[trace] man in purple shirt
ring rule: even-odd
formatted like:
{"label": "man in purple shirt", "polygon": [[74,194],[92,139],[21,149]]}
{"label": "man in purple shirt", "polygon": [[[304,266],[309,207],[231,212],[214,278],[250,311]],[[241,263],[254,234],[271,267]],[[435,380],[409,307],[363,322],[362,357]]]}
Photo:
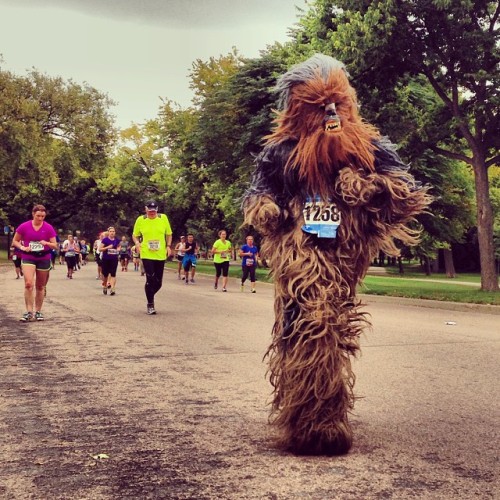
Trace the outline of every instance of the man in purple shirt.
{"label": "man in purple shirt", "polygon": [[13,238],[12,247],[20,249],[25,283],[25,296],[26,311],[21,318],[21,321],[43,321],[44,317],[41,312],[45,294],[45,288],[48,281],[51,268],[51,250],[57,248],[56,233],[53,227],[44,220],[46,216],[46,208],[42,205],[35,205],[32,211],[33,219],[22,224],[17,228]]}

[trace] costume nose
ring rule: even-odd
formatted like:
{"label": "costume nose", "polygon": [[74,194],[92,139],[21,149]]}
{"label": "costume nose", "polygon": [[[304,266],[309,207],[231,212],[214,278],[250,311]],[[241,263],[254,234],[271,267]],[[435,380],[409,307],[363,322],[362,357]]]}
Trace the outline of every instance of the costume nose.
{"label": "costume nose", "polygon": [[330,114],[336,114],[336,107],[335,103],[330,103],[325,107],[325,111]]}

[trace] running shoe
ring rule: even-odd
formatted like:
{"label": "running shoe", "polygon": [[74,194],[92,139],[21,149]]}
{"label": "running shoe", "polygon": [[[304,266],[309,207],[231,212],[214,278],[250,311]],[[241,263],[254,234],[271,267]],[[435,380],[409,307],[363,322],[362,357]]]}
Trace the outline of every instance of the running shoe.
{"label": "running shoe", "polygon": [[111,289],[111,285],[109,282],[107,285],[108,290],[109,289]]}
{"label": "running shoe", "polygon": [[156,313],[156,311],[154,307],[154,304],[148,304],[147,307],[147,314],[150,315],[155,315]]}
{"label": "running shoe", "polygon": [[227,289],[226,288],[222,288],[222,292],[227,292]]}
{"label": "running shoe", "polygon": [[251,293],[256,293],[256,289],[254,287],[252,290],[251,288]]}
{"label": "running shoe", "polygon": [[243,283],[240,287],[240,291],[243,292],[244,292],[244,287]]}
{"label": "running shoe", "polygon": [[181,276],[179,274],[177,279],[180,280],[181,280]]}
{"label": "running shoe", "polygon": [[194,281],[196,280],[192,279],[189,281],[193,284],[196,282]]}
{"label": "running shoe", "polygon": [[113,296],[116,294],[115,289],[111,288],[110,295]]}
{"label": "running shoe", "polygon": [[214,284],[214,289],[217,290],[218,286],[217,284]]}
{"label": "running shoe", "polygon": [[185,285],[189,285],[189,280],[185,280]]}
{"label": "running shoe", "polygon": [[20,321],[28,322],[33,320],[33,313],[31,312],[27,312],[23,314],[23,315],[20,319]]}
{"label": "running shoe", "polygon": [[103,288],[102,291],[104,295],[107,295],[107,288]]}
{"label": "running shoe", "polygon": [[44,321],[44,317],[42,313],[40,311],[36,311],[38,312],[35,312],[35,316],[34,316],[36,321]]}

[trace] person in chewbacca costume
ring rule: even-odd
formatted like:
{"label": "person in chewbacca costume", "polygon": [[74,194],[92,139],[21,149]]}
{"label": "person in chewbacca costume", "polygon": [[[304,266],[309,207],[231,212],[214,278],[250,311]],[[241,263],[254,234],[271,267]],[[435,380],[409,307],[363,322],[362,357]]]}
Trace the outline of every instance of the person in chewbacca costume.
{"label": "person in chewbacca costume", "polygon": [[278,80],[279,108],[273,131],[266,139],[265,146],[257,158],[251,186],[246,193],[243,202],[245,225],[252,226],[262,234],[261,254],[269,261],[275,285],[275,321],[272,333],[272,342],[267,352],[270,380],[274,389],[270,421],[277,428],[280,445],[297,454],[332,455],[348,453],[353,437],[347,414],[353,409],[355,376],[351,367],[351,358],[359,349],[359,335],[369,322],[356,297],[356,289],[379,250],[391,255],[398,255],[395,239],[407,245],[417,244],[418,233],[405,225],[428,206],[431,200],[425,187],[416,182],[387,139],[359,117],[355,90],[350,86],[344,64],[328,56],[319,54],[293,67]]}

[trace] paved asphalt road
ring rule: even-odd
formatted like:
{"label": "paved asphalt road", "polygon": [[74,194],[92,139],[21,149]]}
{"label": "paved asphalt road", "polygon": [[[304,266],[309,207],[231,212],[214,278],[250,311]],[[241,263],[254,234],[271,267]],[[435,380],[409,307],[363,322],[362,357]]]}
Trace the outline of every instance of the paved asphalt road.
{"label": "paved asphalt road", "polygon": [[14,267],[0,267],[0,499],[320,499],[500,499],[498,468],[500,316],[472,309],[466,311],[421,307],[392,299],[365,298],[374,327],[362,337],[362,355],[355,361],[357,402],[352,419],[356,440],[350,453],[342,457],[298,457],[275,449],[267,419],[270,388],[262,359],[268,345],[273,319],[273,286],[259,283],[258,294],[240,293],[236,282],[231,280],[228,293],[212,290],[212,278],[200,276],[195,286],[187,286],[169,270],[157,298],[158,316],[146,316],[142,278],[135,272],[119,273],[116,297],[103,296],[95,276],[95,264],[89,264],[68,281],[61,265],[52,272],[44,311],[46,322],[23,324],[17,320],[23,311],[23,281],[14,279]]}

